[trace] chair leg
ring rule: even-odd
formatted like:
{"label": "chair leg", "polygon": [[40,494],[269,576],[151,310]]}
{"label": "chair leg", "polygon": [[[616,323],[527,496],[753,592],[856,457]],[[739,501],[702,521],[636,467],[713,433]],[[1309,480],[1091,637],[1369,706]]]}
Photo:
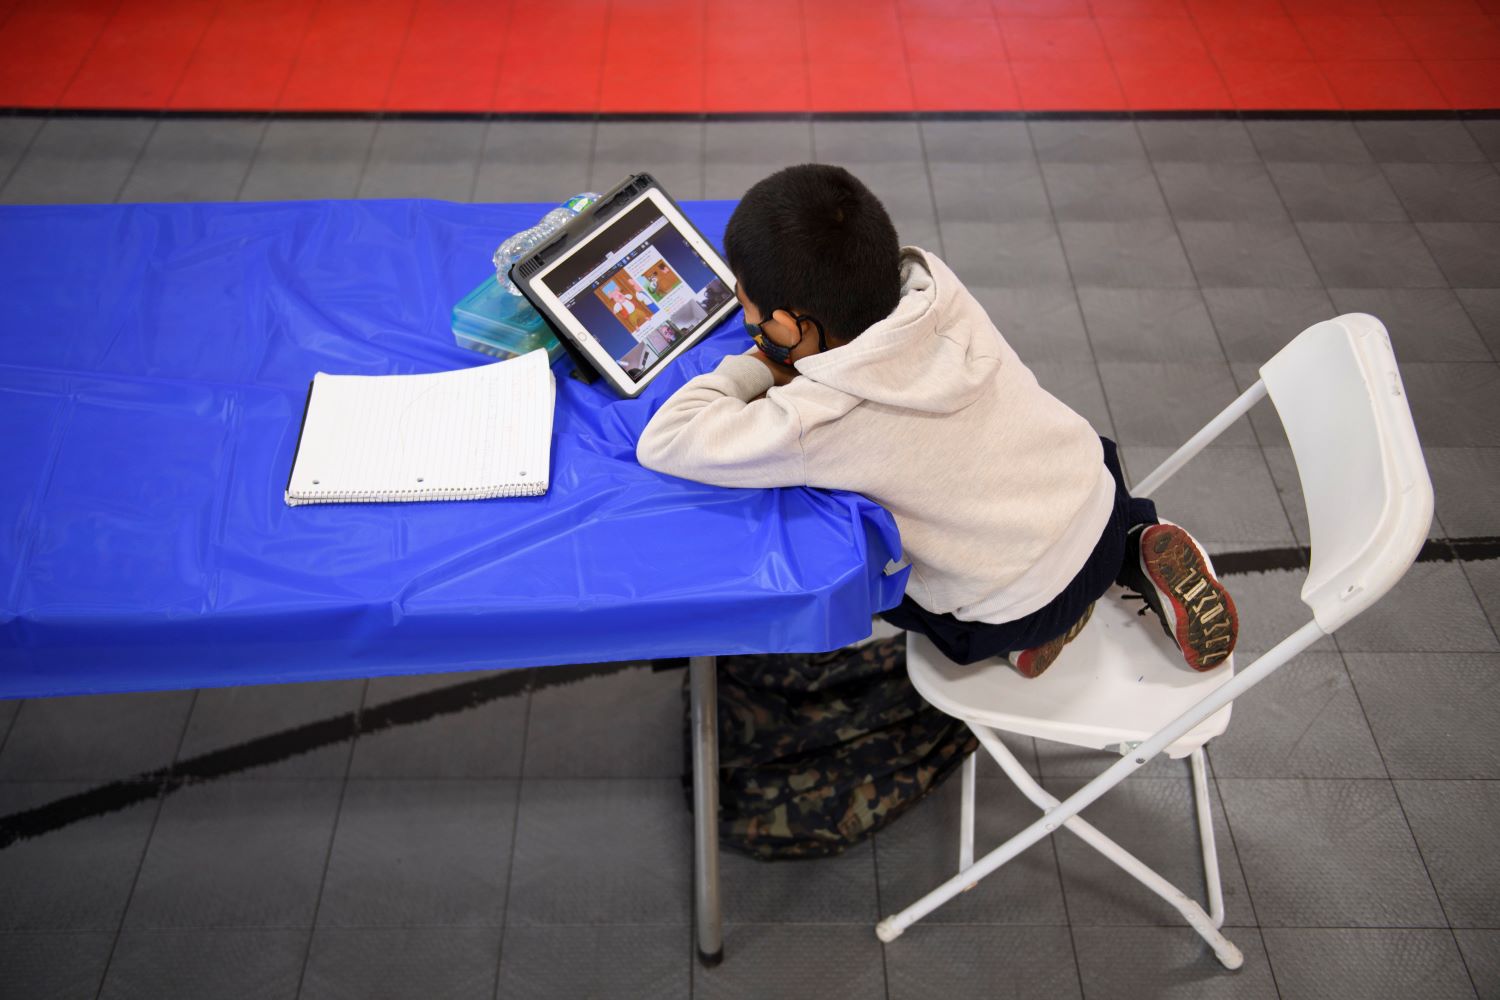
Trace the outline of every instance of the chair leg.
{"label": "chair leg", "polygon": [[1207,786],[1204,748],[1199,747],[1190,756],[1200,843],[1202,849],[1206,888],[1210,917],[1215,928],[1222,927],[1224,919],[1224,907],[1221,880]]}
{"label": "chair leg", "polygon": [[[1208,944],[1225,967],[1236,970],[1244,963],[1241,951],[1225,938],[1199,904],[1084,820],[1068,813],[1079,793],[1065,803],[1058,800],[1034,781],[993,731],[971,723],[970,727],[1020,790],[1045,812],[1043,817],[977,861],[972,878],[967,870],[956,875],[905,909],[877,925],[877,934],[882,941],[891,942],[912,924],[990,873],[1063,825],[1177,909]],[[1064,816],[1060,824],[1052,816],[1060,810]]]}
{"label": "chair leg", "polygon": [[977,763],[977,752],[969,755],[964,763],[961,777],[962,787],[961,819],[959,865],[960,872],[972,867],[974,860],[975,803]]}

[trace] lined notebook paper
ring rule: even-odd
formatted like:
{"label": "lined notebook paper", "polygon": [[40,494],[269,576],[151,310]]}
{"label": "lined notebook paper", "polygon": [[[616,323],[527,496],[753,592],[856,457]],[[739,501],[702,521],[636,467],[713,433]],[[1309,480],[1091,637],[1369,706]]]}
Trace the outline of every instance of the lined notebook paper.
{"label": "lined notebook paper", "polygon": [[285,497],[286,504],[447,500],[540,495],[547,492],[555,389],[546,351],[537,350],[511,360],[451,372],[392,376],[315,375]]}

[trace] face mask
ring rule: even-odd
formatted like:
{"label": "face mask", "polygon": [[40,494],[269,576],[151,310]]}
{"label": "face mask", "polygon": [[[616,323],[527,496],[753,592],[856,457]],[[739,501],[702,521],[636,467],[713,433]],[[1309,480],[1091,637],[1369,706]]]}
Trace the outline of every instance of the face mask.
{"label": "face mask", "polygon": [[801,321],[805,320],[813,323],[818,333],[820,351],[826,350],[826,343],[822,326],[816,319],[810,316],[793,316],[793,320],[798,324],[799,336],[797,344],[785,347],[771,339],[764,331],[765,320],[758,324],[745,320],[746,328],[758,348],[771,360],[780,364],[788,365],[791,354],[802,341]]}

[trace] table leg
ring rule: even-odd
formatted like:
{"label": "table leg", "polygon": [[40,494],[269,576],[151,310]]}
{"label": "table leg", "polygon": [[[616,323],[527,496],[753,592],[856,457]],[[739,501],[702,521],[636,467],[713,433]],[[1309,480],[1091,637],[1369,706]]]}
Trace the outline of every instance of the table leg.
{"label": "table leg", "polygon": [[719,848],[717,834],[718,800],[718,772],[716,662],[714,656],[690,658],[690,678],[693,743],[693,776],[695,847],[695,902],[697,950],[700,961],[706,966],[717,965],[722,959],[722,932],[719,877]]}

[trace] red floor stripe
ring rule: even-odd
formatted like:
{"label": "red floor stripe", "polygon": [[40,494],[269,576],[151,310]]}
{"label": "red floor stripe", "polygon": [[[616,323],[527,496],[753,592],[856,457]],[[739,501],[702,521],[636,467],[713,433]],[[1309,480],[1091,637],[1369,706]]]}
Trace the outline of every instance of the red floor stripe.
{"label": "red floor stripe", "polygon": [[1500,0],[546,0],[0,0],[0,107],[141,109],[456,112],[766,112],[1226,110],[1380,110],[1494,108],[1500,105]]}

